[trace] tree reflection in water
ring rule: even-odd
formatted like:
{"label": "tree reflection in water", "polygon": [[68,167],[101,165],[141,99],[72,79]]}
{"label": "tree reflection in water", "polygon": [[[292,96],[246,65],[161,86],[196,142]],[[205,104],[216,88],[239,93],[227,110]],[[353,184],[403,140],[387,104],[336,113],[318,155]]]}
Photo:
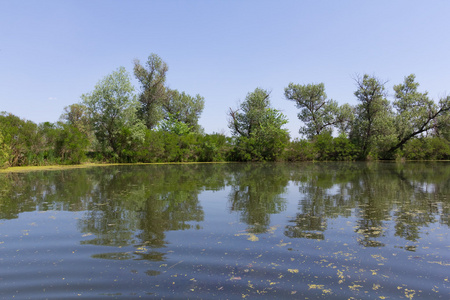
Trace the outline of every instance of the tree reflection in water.
{"label": "tree reflection in water", "polygon": [[273,164],[243,164],[234,169],[232,180],[230,183],[231,189],[229,196],[230,210],[239,213],[241,221],[249,225],[248,231],[252,233],[266,233],[270,225],[270,215],[284,211],[286,206],[286,199],[282,197],[286,191],[286,187],[289,181],[289,169],[281,165]]}
{"label": "tree reflection in water", "polygon": [[[429,163],[393,163],[358,162],[354,163],[313,163],[291,164],[282,163],[238,164],[143,165],[102,167],[71,170],[0,174],[0,219],[15,219],[22,212],[51,210],[84,211],[84,217],[78,220],[79,230],[87,237],[82,244],[120,247],[129,246],[135,247],[132,253],[105,254],[97,257],[115,259],[140,259],[158,261],[165,260],[166,232],[191,229],[201,229],[205,215],[198,196],[204,190],[230,189],[228,196],[228,207],[230,212],[238,214],[241,221],[248,225],[247,230],[253,234],[267,233],[271,223],[271,215],[285,211],[289,200],[298,202],[297,211],[285,224],[284,235],[290,238],[325,239],[330,220],[337,218],[355,216],[357,220],[353,227],[355,237],[363,247],[382,247],[390,223],[394,223],[390,230],[395,230],[393,234],[407,242],[415,242],[421,238],[421,228],[435,222],[445,226],[450,226],[450,201],[446,195],[450,195],[450,164],[445,162]],[[298,194],[287,190],[289,184],[298,186]]]}
{"label": "tree reflection in water", "polygon": [[428,163],[408,163],[404,164],[388,163],[339,163],[305,164],[291,178],[299,187],[299,211],[296,217],[290,220],[291,224],[287,225],[285,234],[290,237],[296,237],[318,239],[325,239],[324,232],[327,227],[327,220],[341,216],[346,218],[353,212],[358,219],[354,227],[358,242],[365,247],[374,247],[385,246],[380,240],[385,234],[388,222],[394,221],[395,235],[407,241],[417,241],[420,237],[420,228],[434,222],[449,226],[449,202],[442,202],[442,195],[448,195],[450,191],[450,165],[444,162]]}

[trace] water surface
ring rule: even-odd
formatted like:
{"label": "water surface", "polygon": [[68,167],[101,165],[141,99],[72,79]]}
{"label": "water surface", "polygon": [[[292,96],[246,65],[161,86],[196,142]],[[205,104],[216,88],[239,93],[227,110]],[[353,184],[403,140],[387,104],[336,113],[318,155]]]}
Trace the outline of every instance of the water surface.
{"label": "water surface", "polygon": [[408,163],[230,164],[152,165],[98,167],[58,171],[42,171],[19,174],[0,174],[0,297],[22,299],[118,298],[240,299],[244,298],[315,299],[333,298],[346,299],[448,299],[450,295],[450,198],[450,163]]}

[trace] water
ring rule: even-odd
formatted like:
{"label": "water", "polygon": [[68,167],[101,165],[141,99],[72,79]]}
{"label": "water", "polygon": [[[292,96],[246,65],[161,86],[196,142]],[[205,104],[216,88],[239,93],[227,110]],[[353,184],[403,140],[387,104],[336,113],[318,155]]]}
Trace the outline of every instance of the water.
{"label": "water", "polygon": [[245,298],[310,299],[448,299],[450,295],[450,163],[413,163],[225,164],[151,165],[100,167],[59,171],[44,171],[19,174],[0,174],[0,298],[31,299],[102,299],[159,298],[172,299],[241,299]]}

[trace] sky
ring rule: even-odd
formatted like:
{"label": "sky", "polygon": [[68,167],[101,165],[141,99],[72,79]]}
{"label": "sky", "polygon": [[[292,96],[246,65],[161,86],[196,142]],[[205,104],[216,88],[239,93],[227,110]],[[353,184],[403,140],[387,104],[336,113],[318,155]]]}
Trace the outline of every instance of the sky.
{"label": "sky", "polygon": [[284,99],[284,89],[292,82],[297,84],[324,83],[328,98],[336,100],[340,104],[357,104],[355,78],[366,73],[386,82],[387,96],[393,99],[393,85],[402,83],[405,76],[414,73],[419,84],[419,91],[428,91],[430,97],[436,101],[450,93],[450,1],[379,0],[375,1],[345,0],[301,1],[267,0],[247,1],[196,1],[83,0],[69,1],[62,0],[46,1],[0,0],[0,110],[37,123],[57,121],[66,106],[80,102],[82,94],[91,92],[100,80],[123,65],[127,70],[138,93],[139,84],[132,74],[134,58],[145,62],[151,53],[157,54],[168,64],[167,83],[168,87],[194,95],[199,94],[205,98],[205,107],[199,121],[207,133],[219,132],[229,135],[227,111],[238,106],[257,87],[271,91],[271,104],[289,119],[287,126],[292,138],[300,137],[298,130],[303,125],[297,117],[299,111],[294,102]]}

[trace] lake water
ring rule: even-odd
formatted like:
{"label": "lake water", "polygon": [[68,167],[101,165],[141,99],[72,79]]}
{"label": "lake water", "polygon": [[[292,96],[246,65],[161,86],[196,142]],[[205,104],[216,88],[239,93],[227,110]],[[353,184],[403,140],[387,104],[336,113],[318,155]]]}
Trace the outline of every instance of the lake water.
{"label": "lake water", "polygon": [[99,167],[58,171],[0,174],[0,298],[5,299],[156,298],[177,299],[326,299],[450,299],[450,163],[362,163],[142,165]]}

